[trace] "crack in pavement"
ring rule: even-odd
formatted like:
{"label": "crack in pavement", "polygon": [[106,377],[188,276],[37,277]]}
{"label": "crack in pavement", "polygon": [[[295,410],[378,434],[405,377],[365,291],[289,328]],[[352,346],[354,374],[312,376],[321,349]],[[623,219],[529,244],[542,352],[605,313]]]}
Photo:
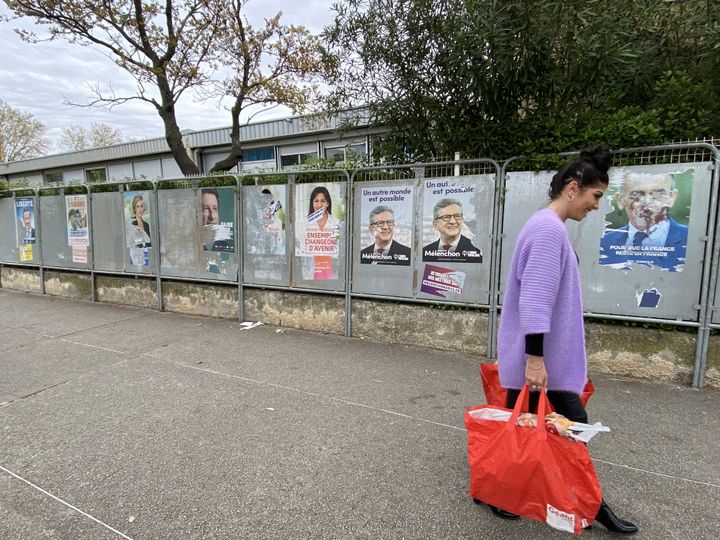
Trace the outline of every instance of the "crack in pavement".
{"label": "crack in pavement", "polygon": [[63,385],[69,382],[74,379],[63,381],[59,383],[54,384],[30,393],[19,397],[12,400],[0,403],[0,408],[22,400],[28,399],[46,391]]}

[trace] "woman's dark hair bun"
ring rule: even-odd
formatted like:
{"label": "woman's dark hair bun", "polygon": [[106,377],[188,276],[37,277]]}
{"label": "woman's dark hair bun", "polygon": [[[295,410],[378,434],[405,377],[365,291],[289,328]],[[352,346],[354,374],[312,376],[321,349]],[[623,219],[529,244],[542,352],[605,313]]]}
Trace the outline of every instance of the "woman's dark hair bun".
{"label": "woman's dark hair bun", "polygon": [[612,162],[612,155],[606,144],[601,144],[594,148],[582,151],[580,155],[581,159],[584,161],[592,163],[598,171],[607,172],[611,166]]}
{"label": "woman's dark hair bun", "polygon": [[565,186],[573,180],[577,182],[582,189],[598,184],[608,185],[609,179],[607,172],[611,166],[612,156],[606,144],[601,144],[594,148],[587,150],[583,150],[580,154],[580,158],[571,162],[553,176],[548,193],[550,199],[554,200],[560,196]]}

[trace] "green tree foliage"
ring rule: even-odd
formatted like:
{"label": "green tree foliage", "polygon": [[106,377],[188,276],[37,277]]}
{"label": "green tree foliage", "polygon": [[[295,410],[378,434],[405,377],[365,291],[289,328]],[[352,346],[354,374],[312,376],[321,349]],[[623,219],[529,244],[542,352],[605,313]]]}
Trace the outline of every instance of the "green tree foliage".
{"label": "green tree foliage", "polygon": [[451,156],[456,150],[467,156],[506,157],[520,153],[570,150],[606,139],[614,147],[650,144],[676,139],[720,134],[718,117],[719,3],[682,0],[360,0],[344,0],[335,6],[336,17],[323,34],[328,46],[340,59],[335,77],[339,84],[329,105],[331,109],[368,105],[371,122],[387,126],[389,134],[376,149],[388,157],[426,159]]}
{"label": "green tree foliage", "polygon": [[232,119],[231,136],[232,147],[229,155],[214,166],[211,172],[228,171],[242,159],[242,140],[240,134],[240,116],[247,109],[253,107],[259,112],[279,105],[288,106],[294,113],[307,111],[319,95],[318,82],[323,79],[332,64],[325,54],[319,39],[302,26],[281,24],[281,13],[266,19],[262,27],[254,28],[243,15],[242,10],[248,0],[231,0],[227,6],[221,37],[218,41],[214,54],[216,64],[225,68],[226,77],[213,80],[207,95],[211,97],[229,97],[233,100],[230,110]]}
{"label": "green tree foliage", "polygon": [[[305,111],[317,93],[317,84],[329,64],[317,37],[310,34],[304,27],[280,24],[280,13],[267,19],[261,28],[253,28],[244,17],[243,10],[247,0],[75,0],[4,0],[16,17],[28,16],[46,28],[50,39],[63,39],[71,43],[96,47],[136,80],[136,94],[121,96],[95,88],[95,97],[89,105],[115,106],[131,100],[142,100],[154,106],[162,120],[168,145],[181,171],[186,175],[199,173],[199,169],[188,154],[176,116],[176,107],[181,95],[192,89],[206,98],[231,99],[231,154],[215,166],[213,171],[230,170],[242,157],[239,117],[249,105],[262,107],[285,105],[296,111]],[[48,38],[25,31],[18,31],[27,42],[37,42]]]}
{"label": "green tree foliage", "polygon": [[[4,0],[15,16],[33,17],[38,24],[46,27],[50,39],[62,39],[74,44],[96,46],[136,80],[136,94],[128,96],[105,95],[97,89],[97,97],[90,105],[116,105],[132,100],[143,100],[155,107],[164,124],[166,139],[180,170],[186,175],[200,172],[187,153],[176,118],[175,105],[183,93],[202,82],[204,76],[200,68],[207,56],[217,31],[217,16],[209,0],[178,0],[166,2],[159,0],[125,2],[118,0]],[[18,31],[27,42],[37,42],[46,38],[27,31]]]}

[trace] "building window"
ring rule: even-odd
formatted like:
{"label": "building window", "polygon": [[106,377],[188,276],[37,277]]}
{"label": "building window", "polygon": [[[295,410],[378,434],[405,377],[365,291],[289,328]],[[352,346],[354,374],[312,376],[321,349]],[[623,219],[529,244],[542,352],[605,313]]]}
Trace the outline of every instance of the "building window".
{"label": "building window", "polygon": [[342,147],[337,147],[335,148],[325,148],[325,157],[327,160],[331,160],[335,162],[345,162],[345,149]]}
{"label": "building window", "polygon": [[283,155],[281,157],[281,167],[286,168],[295,167],[304,164],[309,159],[317,158],[317,152],[311,152],[309,153],[303,153]]}
{"label": "building window", "polygon": [[92,183],[107,182],[107,175],[106,170],[103,166],[102,168],[89,169],[85,170],[85,177],[87,183]]}
{"label": "building window", "polygon": [[348,161],[359,158],[367,154],[364,143],[352,143],[341,147],[333,147],[325,148],[325,159],[332,160],[336,163]]}
{"label": "building window", "polygon": [[63,176],[62,172],[57,172],[53,173],[46,173],[45,176],[45,182],[49,184],[52,183],[62,183],[63,181]]}
{"label": "building window", "polygon": [[247,149],[243,151],[243,162],[258,161],[263,161],[274,160],[275,158],[274,147],[265,147],[263,148],[257,148]]}

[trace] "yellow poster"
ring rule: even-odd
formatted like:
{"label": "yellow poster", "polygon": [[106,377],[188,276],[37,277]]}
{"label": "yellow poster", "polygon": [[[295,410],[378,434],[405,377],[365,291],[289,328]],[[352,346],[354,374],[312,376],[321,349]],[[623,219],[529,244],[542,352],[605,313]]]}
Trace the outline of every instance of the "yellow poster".
{"label": "yellow poster", "polygon": [[19,246],[19,256],[20,262],[25,262],[33,260],[33,244],[23,244]]}

